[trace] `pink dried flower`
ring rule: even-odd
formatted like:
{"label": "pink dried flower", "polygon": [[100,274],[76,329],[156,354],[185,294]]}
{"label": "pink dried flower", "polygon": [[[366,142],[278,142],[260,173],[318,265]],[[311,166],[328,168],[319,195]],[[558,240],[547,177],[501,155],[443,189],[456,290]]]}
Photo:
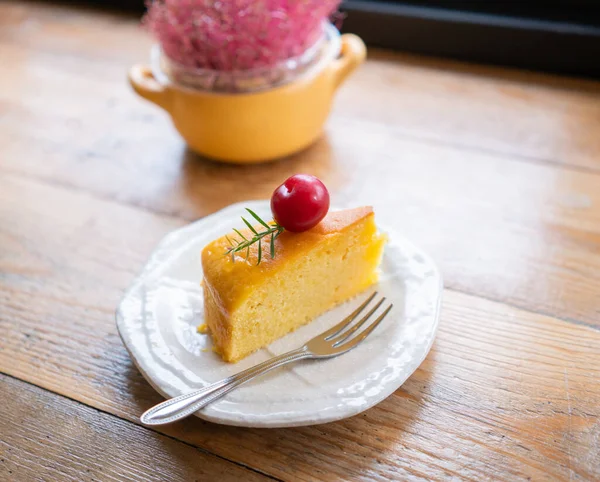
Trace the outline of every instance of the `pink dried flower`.
{"label": "pink dried flower", "polygon": [[322,22],[331,16],[338,8],[341,0],[150,0],[144,22],[161,45],[164,52],[171,60],[185,67],[210,69],[224,71],[245,70],[272,66],[286,59],[298,56],[317,41],[322,32]]}

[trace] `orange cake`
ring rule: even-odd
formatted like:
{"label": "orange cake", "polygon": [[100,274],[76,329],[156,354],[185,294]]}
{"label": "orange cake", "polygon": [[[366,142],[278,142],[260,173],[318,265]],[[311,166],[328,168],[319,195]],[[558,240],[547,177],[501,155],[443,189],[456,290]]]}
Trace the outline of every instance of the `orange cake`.
{"label": "orange cake", "polygon": [[[305,324],[336,305],[356,295],[377,281],[377,268],[381,260],[385,238],[377,231],[371,206],[329,213],[316,227],[301,233],[282,232],[275,241],[275,257],[271,259],[269,239],[262,239],[262,258],[258,265],[258,242],[251,246],[247,261],[245,252],[234,254],[234,258],[224,255],[230,246],[231,239],[240,236],[233,233],[213,241],[204,248],[202,256],[205,320],[217,350],[226,361],[235,362],[264,346]],[[250,236],[250,230],[240,232],[245,236]]]}

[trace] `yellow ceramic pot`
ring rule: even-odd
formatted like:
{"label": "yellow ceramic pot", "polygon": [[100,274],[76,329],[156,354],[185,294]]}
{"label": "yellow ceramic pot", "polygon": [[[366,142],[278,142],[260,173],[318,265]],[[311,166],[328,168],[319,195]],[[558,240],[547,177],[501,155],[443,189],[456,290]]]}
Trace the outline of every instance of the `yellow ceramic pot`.
{"label": "yellow ceramic pot", "polygon": [[366,57],[366,47],[360,37],[344,33],[341,37],[341,45],[338,56],[334,54],[321,61],[294,80],[278,87],[251,93],[221,93],[189,88],[170,82],[157,80],[149,67],[138,65],[132,67],[129,73],[130,83],[139,95],[163,108],[171,115],[174,125],[192,150],[204,156],[230,163],[258,163],[286,156],[307,147],[319,137],[329,112],[334,93],[344,80]]}

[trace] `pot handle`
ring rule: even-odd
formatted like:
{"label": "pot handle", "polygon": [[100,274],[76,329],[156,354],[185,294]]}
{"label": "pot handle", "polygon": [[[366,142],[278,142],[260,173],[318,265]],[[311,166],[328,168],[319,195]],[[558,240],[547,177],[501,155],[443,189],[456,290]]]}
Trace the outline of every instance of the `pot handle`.
{"label": "pot handle", "polygon": [[341,36],[341,50],[339,58],[335,60],[333,64],[334,74],[334,87],[337,88],[346,78],[352,72],[366,59],[366,47],[362,39],[356,35],[347,33]]}
{"label": "pot handle", "polygon": [[169,111],[170,97],[170,90],[156,80],[149,67],[142,65],[134,65],[130,70],[128,74],[129,81],[133,89],[142,97]]}

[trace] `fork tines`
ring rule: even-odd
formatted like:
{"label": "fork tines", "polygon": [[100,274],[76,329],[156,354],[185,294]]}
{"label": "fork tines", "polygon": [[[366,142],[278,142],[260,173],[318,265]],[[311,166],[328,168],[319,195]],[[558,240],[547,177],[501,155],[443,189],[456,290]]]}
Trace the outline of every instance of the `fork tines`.
{"label": "fork tines", "polygon": [[354,321],[360,314],[376,297],[378,293],[375,292],[365,300],[358,308],[342,321],[321,335],[323,339],[332,343],[332,347],[336,348],[345,343],[355,345],[359,343],[367,337],[381,322],[389,312],[393,305],[389,304],[379,316],[364,330],[354,337],[352,336],[359,331],[382,305],[387,298],[381,297],[372,309],[357,322],[353,325]]}

